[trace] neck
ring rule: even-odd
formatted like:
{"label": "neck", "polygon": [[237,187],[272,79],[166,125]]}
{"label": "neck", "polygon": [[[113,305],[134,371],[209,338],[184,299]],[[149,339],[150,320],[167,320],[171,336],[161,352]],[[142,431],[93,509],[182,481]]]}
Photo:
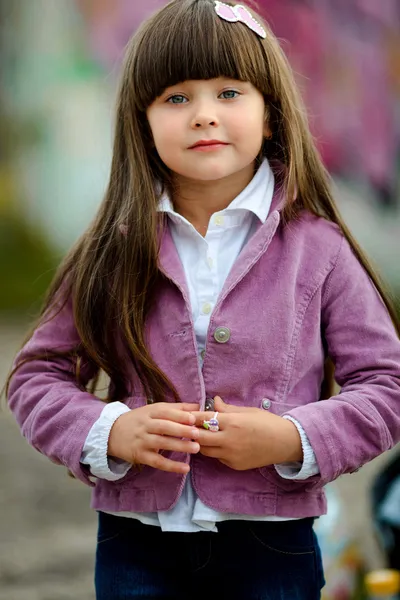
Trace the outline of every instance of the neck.
{"label": "neck", "polygon": [[197,230],[201,235],[205,236],[211,216],[215,213],[227,208],[232,201],[243,191],[254,177],[255,169],[253,162],[244,169],[224,178],[218,180],[208,181],[189,180],[181,176],[175,180],[175,188],[173,200],[174,210],[187,219]]}

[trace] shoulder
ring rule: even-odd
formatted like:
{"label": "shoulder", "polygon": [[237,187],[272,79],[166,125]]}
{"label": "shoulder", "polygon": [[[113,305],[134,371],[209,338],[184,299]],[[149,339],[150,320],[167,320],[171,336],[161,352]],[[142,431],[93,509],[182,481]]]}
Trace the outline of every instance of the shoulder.
{"label": "shoulder", "polygon": [[325,299],[333,295],[343,298],[343,294],[349,295],[351,290],[357,290],[357,295],[363,297],[367,290],[373,290],[373,296],[376,297],[376,290],[366,268],[360,260],[350,242],[339,225],[305,211],[298,220],[296,226],[300,238],[307,249],[303,255],[304,261],[313,264],[318,272],[323,273],[324,291]]}
{"label": "shoulder", "polygon": [[310,262],[316,267],[318,266],[328,273],[335,265],[342,250],[343,245],[349,245],[341,228],[337,224],[317,215],[305,210],[300,213],[298,217],[287,223],[284,227],[285,237],[291,248],[303,261]]}
{"label": "shoulder", "polygon": [[304,209],[294,221],[295,226],[297,226],[300,231],[316,244],[332,247],[334,248],[340,246],[344,238],[344,234],[339,225],[325,218],[316,215]]}

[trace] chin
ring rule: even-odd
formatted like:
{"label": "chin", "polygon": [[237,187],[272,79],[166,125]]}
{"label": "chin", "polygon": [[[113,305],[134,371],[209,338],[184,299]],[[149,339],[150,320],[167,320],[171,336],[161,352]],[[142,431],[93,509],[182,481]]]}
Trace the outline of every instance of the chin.
{"label": "chin", "polygon": [[199,165],[191,169],[183,169],[179,174],[183,177],[188,179],[206,182],[209,181],[216,181],[224,178],[236,173],[238,169],[234,167],[230,167],[224,166],[220,164],[212,165],[210,164],[199,167]]}

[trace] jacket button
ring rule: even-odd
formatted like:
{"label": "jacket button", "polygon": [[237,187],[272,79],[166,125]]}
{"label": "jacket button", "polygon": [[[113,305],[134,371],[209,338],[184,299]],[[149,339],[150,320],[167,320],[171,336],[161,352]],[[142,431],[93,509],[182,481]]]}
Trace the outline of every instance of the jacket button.
{"label": "jacket button", "polygon": [[231,333],[229,329],[225,327],[219,327],[215,330],[214,335],[214,339],[219,343],[225,343],[229,341]]}
{"label": "jacket button", "polygon": [[271,406],[271,401],[269,399],[265,398],[262,401],[262,408],[268,411]]}
{"label": "jacket button", "polygon": [[208,411],[213,411],[214,409],[214,399],[212,398],[206,398],[205,406],[205,410]]}

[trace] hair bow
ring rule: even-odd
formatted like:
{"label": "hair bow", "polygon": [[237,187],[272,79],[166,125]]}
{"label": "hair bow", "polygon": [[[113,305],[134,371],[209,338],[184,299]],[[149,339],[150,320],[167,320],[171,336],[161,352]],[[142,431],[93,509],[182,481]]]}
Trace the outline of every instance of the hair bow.
{"label": "hair bow", "polygon": [[262,25],[255,20],[247,8],[242,5],[231,6],[219,1],[215,1],[215,11],[220,18],[229,22],[240,22],[244,24],[262,38],[266,38],[266,32]]}

